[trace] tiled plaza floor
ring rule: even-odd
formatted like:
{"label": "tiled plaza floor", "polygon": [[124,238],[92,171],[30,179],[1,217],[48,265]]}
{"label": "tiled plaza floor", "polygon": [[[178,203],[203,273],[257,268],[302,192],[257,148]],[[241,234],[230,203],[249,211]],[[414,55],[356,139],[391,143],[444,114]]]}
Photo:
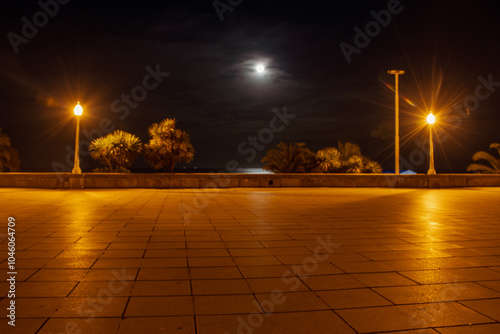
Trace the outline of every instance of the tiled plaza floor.
{"label": "tiled plaza floor", "polygon": [[315,333],[500,333],[500,188],[444,190],[412,189],[336,189],[123,190],[96,190],[74,191],[19,189],[0,189],[2,219],[0,265],[5,276],[7,269],[7,218],[15,216],[17,249],[16,328],[7,325],[8,287],[5,278],[0,283],[1,333],[120,333],[283,333],[292,334]]}

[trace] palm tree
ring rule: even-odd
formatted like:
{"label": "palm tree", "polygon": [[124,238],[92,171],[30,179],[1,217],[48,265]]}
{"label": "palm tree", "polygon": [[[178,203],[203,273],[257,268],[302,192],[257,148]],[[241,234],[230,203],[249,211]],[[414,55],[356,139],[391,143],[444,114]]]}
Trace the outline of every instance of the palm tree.
{"label": "palm tree", "polygon": [[362,156],[360,146],[349,142],[343,143],[339,140],[338,143],[338,150],[340,153],[341,159],[347,162],[349,158],[356,155],[361,157]]}
{"label": "palm tree", "polygon": [[119,130],[115,130],[114,132],[102,137],[95,139],[89,146],[91,157],[105,165],[107,165],[110,171],[120,172],[124,168],[131,166],[142,150],[142,143],[138,137],[130,133]]}
{"label": "palm tree", "polygon": [[19,152],[11,146],[10,137],[2,131],[0,127],[0,173],[8,170],[11,172],[15,172],[19,171],[20,163]]}
{"label": "palm tree", "polygon": [[260,161],[267,164],[262,168],[277,173],[303,173],[308,172],[313,168],[314,160],[314,153],[305,147],[305,143],[294,142],[289,144],[281,142],[276,146],[278,147],[269,149],[266,156]]}
{"label": "palm tree", "polygon": [[338,148],[328,147],[317,152],[315,158],[316,164],[312,171],[318,173],[382,173],[382,167],[376,162],[362,155],[360,147],[356,144],[347,142],[345,144],[339,141],[338,144]]}
{"label": "palm tree", "polygon": [[190,141],[190,137],[187,132],[176,128],[176,120],[167,118],[159,123],[155,123],[150,126],[148,130],[151,137],[149,143],[144,146],[144,153],[146,160],[156,169],[164,169],[164,171],[172,173],[176,164],[180,162],[192,162],[194,155],[194,149]]}
{"label": "palm tree", "polygon": [[[477,163],[470,164],[467,168],[467,171],[471,171],[480,173],[495,174],[500,173],[500,159],[496,159],[493,155],[484,151],[478,151],[472,156],[473,161],[486,160],[492,167]],[[490,143],[490,149],[495,148],[500,155],[500,143]]]}
{"label": "palm tree", "polygon": [[318,173],[337,172],[341,167],[342,162],[341,159],[341,155],[339,151],[335,148],[329,147],[330,148],[325,148],[317,152],[315,157],[316,161],[316,165],[312,171]]}
{"label": "palm tree", "polygon": [[345,144],[340,141],[338,143],[338,149],[341,155],[342,164],[341,171],[349,173],[380,173],[383,171],[381,165],[378,163],[369,159],[368,157],[362,155],[361,150],[359,145],[347,142]]}
{"label": "palm tree", "polygon": [[343,163],[343,167],[347,173],[358,173],[358,174],[363,172],[365,168],[364,162],[362,157],[358,155],[352,155]]}
{"label": "palm tree", "polygon": [[383,170],[381,166],[378,162],[374,161],[368,159],[364,164],[364,168],[363,172],[366,173],[382,173]]}

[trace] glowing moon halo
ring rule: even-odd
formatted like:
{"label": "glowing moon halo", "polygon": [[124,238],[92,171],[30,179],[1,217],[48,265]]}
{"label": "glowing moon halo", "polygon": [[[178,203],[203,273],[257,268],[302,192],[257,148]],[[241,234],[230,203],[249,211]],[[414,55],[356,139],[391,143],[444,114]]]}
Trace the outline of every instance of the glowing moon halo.
{"label": "glowing moon halo", "polygon": [[260,73],[261,74],[265,72],[265,66],[261,64],[257,65],[255,69],[256,69],[257,73]]}

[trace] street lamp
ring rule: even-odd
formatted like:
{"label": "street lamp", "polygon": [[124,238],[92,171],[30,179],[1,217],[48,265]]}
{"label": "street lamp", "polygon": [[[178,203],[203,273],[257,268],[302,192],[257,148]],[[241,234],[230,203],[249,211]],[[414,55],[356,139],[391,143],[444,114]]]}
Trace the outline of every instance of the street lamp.
{"label": "street lamp", "polygon": [[435,116],[434,116],[431,111],[430,113],[427,117],[427,122],[429,125],[429,130],[430,150],[430,154],[429,169],[427,173],[429,175],[435,175],[436,173],[434,166],[434,158],[433,137],[433,131],[432,126],[435,122]]}
{"label": "street lamp", "polygon": [[80,167],[79,154],[79,134],[80,122],[80,118],[83,112],[83,108],[81,107],[80,102],[78,102],[74,109],[74,113],[76,117],[77,122],[76,125],[76,135],[75,152],[74,169],[73,167],[72,173],[76,174],[80,174],[82,172]]}
{"label": "street lamp", "polygon": [[399,75],[405,74],[405,71],[401,70],[391,70],[387,73],[395,76],[395,174],[400,174],[399,161],[399,105]]}

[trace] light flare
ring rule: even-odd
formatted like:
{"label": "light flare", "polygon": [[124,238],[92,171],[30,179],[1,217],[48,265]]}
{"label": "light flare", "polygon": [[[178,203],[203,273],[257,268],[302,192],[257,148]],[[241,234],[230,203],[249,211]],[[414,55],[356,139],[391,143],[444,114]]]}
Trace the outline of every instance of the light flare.
{"label": "light flare", "polygon": [[[407,103],[411,106],[413,107],[417,107],[417,105],[408,98],[400,94],[398,95]],[[383,80],[382,76],[379,77],[381,78],[379,78],[382,83],[392,91],[395,92],[395,90],[394,86],[387,82]]]}

